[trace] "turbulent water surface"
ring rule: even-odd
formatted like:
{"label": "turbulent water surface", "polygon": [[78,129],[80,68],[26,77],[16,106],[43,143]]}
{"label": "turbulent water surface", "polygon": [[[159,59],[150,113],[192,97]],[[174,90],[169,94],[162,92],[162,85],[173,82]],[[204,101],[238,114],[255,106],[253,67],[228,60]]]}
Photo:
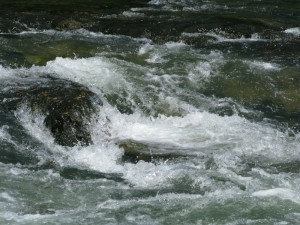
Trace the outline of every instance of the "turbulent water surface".
{"label": "turbulent water surface", "polygon": [[[300,224],[300,19],[300,3],[295,0],[249,0],[241,1],[219,0],[173,0],[129,1],[125,4],[121,1],[86,1],[61,1],[64,3],[48,3],[36,0],[31,3],[20,1],[0,3],[0,220],[0,224],[214,224]],[[103,101],[103,105],[97,105],[97,113],[89,122],[92,144],[86,145],[65,146],[58,144],[43,121],[46,115],[37,112],[27,104],[20,104],[14,109],[8,109],[6,103],[15,101],[6,97],[7,93],[18,90],[18,83],[25,79],[35,83],[48,76],[77,83],[91,90]],[[132,159],[132,154],[136,154],[145,160]],[[125,153],[130,150],[134,152],[129,156]]]}

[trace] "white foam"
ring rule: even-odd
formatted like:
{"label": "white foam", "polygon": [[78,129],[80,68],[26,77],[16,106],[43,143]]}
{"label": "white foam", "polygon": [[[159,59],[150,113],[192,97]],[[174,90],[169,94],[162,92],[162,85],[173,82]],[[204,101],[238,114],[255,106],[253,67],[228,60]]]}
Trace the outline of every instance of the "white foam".
{"label": "white foam", "polygon": [[290,28],[285,30],[284,32],[288,34],[291,34],[296,36],[300,36],[300,27],[296,27],[294,28]]}
{"label": "white foam", "polygon": [[259,191],[253,193],[252,196],[259,197],[277,197],[281,199],[288,200],[289,200],[298,204],[300,204],[300,197],[299,192],[297,192],[287,188],[273,188],[275,189],[271,189]]}
{"label": "white foam", "polygon": [[290,143],[287,138],[286,134],[270,127],[252,123],[238,116],[223,117],[205,112],[192,112],[183,117],[168,117],[162,116],[153,120],[144,117],[136,113],[131,115],[113,114],[110,115],[111,126],[110,126],[111,138],[124,140],[131,139],[141,142],[152,143],[157,143],[166,146],[175,146],[179,148],[199,149],[199,153],[202,149],[218,151],[235,151],[236,153],[248,155],[260,155],[275,160],[283,160],[287,158],[299,157],[296,153],[296,149],[300,144],[297,139]]}
{"label": "white foam", "polygon": [[51,134],[49,130],[45,127],[44,122],[45,116],[37,111],[33,112],[28,106],[24,104],[19,107],[15,112],[16,117],[31,136],[35,138],[42,143],[43,143],[46,148],[39,149],[36,154],[39,159],[39,163],[41,165],[49,159],[49,157],[56,157],[57,162],[62,166],[64,165],[69,151],[68,147],[63,146],[55,144],[54,138]]}
{"label": "white foam", "polygon": [[104,35],[103,33],[99,32],[94,32],[83,29],[79,29],[68,31],[59,31],[50,29],[48,30],[43,30],[31,29],[27,31],[23,31],[19,33],[15,33],[14,35],[22,35],[26,36],[27,35],[38,34],[42,34],[52,36],[61,37],[59,36],[66,37],[70,37],[78,35],[79,36],[83,36],[87,38],[94,37],[99,37],[112,36],[110,35]]}
{"label": "white foam", "polygon": [[16,202],[16,199],[10,195],[10,194],[6,192],[2,192],[0,195],[0,198],[4,199],[9,202]]}
{"label": "white foam", "polygon": [[28,171],[26,169],[22,168],[22,169],[15,167],[9,169],[10,177],[11,175],[16,176],[23,175],[28,173]]}
{"label": "white foam", "polygon": [[123,79],[122,73],[124,70],[120,68],[115,64],[111,63],[110,61],[103,57],[97,57],[77,59],[63,58],[59,57],[52,61],[48,62],[46,66],[37,68],[36,69],[46,73],[51,73],[61,78],[68,79],[82,84],[87,86],[98,92],[103,89],[105,92],[116,91],[120,88],[124,88],[130,90],[131,88],[127,82]]}
{"label": "white foam", "polygon": [[[26,105],[22,105],[15,111],[15,115],[29,133],[40,141],[47,145],[48,147],[52,147],[54,143],[54,139],[51,135],[49,130],[45,128],[44,123],[45,116],[38,112],[32,112],[30,108]],[[44,141],[47,140],[47,142]]]}
{"label": "white foam", "polygon": [[187,6],[183,7],[182,11],[194,12],[205,11],[212,10],[223,9],[221,10],[226,10],[229,8],[225,5],[211,4],[204,4],[200,6],[196,6],[190,7],[192,6]]}
{"label": "white foam", "polygon": [[167,61],[168,60],[164,60],[160,54],[155,54],[153,55],[149,58],[145,60],[149,63],[163,63]]}
{"label": "white foam", "polygon": [[0,141],[4,141],[14,145],[14,146],[18,146],[18,145],[12,138],[8,131],[9,127],[10,126],[5,125],[1,127],[0,128]]}
{"label": "white foam", "polygon": [[122,14],[123,16],[128,17],[144,17],[144,13],[140,13],[131,11],[124,11]]}
{"label": "white foam", "polygon": [[[29,29],[29,30],[18,33],[10,34],[13,35],[21,35],[23,36],[40,34],[38,35],[46,35],[51,37],[55,37],[57,39],[61,39],[78,38],[81,40],[83,37],[86,41],[90,39],[94,41],[112,39],[122,39],[127,38],[125,39],[141,42],[147,43],[151,43],[152,41],[146,38],[133,38],[129,36],[121,35],[104,34],[101,32],[94,32],[82,28],[68,31],[61,31],[53,30],[51,29],[47,30]],[[136,12],[132,12],[133,14]],[[112,17],[111,15],[108,17]],[[117,17],[117,15],[114,16]]]}
{"label": "white foam", "polygon": [[[100,137],[96,143],[87,147],[76,146],[72,148],[68,147],[61,146],[56,144],[49,130],[45,127],[44,122],[44,116],[37,112],[33,112],[25,105],[20,106],[15,114],[26,130],[34,137],[45,145],[51,151],[51,155],[61,167],[68,165],[87,168],[104,172],[121,172],[121,167],[117,164],[117,160],[119,160],[123,153],[123,152],[112,143],[103,143]],[[46,160],[50,156],[42,152],[44,151],[39,151],[38,153],[42,162]]]}
{"label": "white foam", "polygon": [[[225,5],[220,5],[215,3],[217,2],[203,1],[199,1],[181,0],[177,0],[170,2],[171,1],[161,0],[152,0],[147,4],[159,6],[158,5],[163,6],[159,9],[161,10],[172,11],[181,11],[196,12],[203,11],[220,9],[225,10],[229,8]],[[155,10],[159,10],[157,9],[152,9]]]}
{"label": "white foam", "polygon": [[4,67],[0,65],[0,79],[5,79],[10,78],[14,76],[15,72],[13,69],[8,68],[4,68]]}
{"label": "white foam", "polygon": [[139,50],[138,53],[138,55],[143,55],[154,49],[154,45],[150,44],[151,43],[147,43],[143,45],[142,45]]}
{"label": "white foam", "polygon": [[255,61],[257,60],[253,61],[245,60],[244,63],[246,63],[251,69],[255,70],[259,69],[257,70],[273,71],[277,71],[281,70],[280,66],[274,63],[265,62],[261,61]]}
{"label": "white foam", "polygon": [[68,163],[72,164],[78,167],[87,167],[93,170],[109,173],[123,173],[123,167],[116,162],[121,158],[124,152],[111,142],[111,144],[107,143],[97,143],[99,144],[94,144],[87,147],[81,148],[76,149],[76,146],[69,154]]}
{"label": "white foam", "polygon": [[8,139],[7,138],[8,134],[9,135],[7,131],[8,126],[2,126],[0,129],[0,140]]}
{"label": "white foam", "polygon": [[169,42],[165,43],[165,46],[169,49],[179,49],[183,47],[188,46],[183,42]]}
{"label": "white foam", "polygon": [[160,0],[152,0],[148,2],[148,4],[159,5],[164,3]]}
{"label": "white foam", "polygon": [[213,51],[210,54],[205,57],[205,59],[200,60],[195,64],[191,64],[187,67],[188,69],[188,76],[191,81],[198,85],[209,79],[211,77],[218,74],[220,67],[226,62],[221,52]]}
{"label": "white foam", "polygon": [[182,49],[182,48],[188,46],[182,42],[168,42],[163,45],[158,46],[148,43],[145,44],[141,46],[138,52],[138,55],[141,55],[148,56],[148,57],[145,61],[149,63],[165,63],[169,61],[166,56],[168,55],[166,54],[174,54]]}
{"label": "white foam", "polygon": [[197,37],[206,36],[211,37],[215,39],[216,40],[212,42],[250,42],[263,41],[267,41],[266,39],[262,39],[257,33],[252,34],[250,38],[246,38],[243,36],[242,36],[239,38],[231,38],[225,37],[229,35],[221,31],[217,33],[213,31],[209,31],[211,32],[204,33],[198,32],[200,33],[182,33],[182,36],[191,37]]}
{"label": "white foam", "polygon": [[34,223],[38,222],[39,224],[41,221],[45,222],[45,220],[59,216],[56,214],[52,215],[48,214],[44,215],[38,214],[23,214],[12,212],[0,212],[0,217],[7,221],[9,225],[11,221],[13,221],[17,223],[23,224],[27,222]]}
{"label": "white foam", "polygon": [[136,164],[132,164],[128,163],[125,164],[123,172],[124,174],[124,178],[131,182],[134,186],[145,187],[166,186],[170,185],[168,181],[173,178],[176,178],[176,175],[178,175],[179,171],[173,166],[163,164],[155,165],[153,163],[149,163],[142,161],[141,161]]}

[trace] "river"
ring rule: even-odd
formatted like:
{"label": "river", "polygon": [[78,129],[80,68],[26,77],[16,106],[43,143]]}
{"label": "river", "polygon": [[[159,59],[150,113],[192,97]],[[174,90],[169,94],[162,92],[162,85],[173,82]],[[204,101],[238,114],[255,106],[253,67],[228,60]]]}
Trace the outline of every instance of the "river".
{"label": "river", "polygon": [[[35,0],[30,3],[18,0],[0,4],[0,198],[0,224],[38,225],[43,224],[108,224],[183,224],[214,225],[263,224],[300,224],[300,20],[300,3],[295,0],[249,0],[241,1],[219,0],[183,0],[121,1],[63,1],[59,3]],[[48,76],[80,84],[95,93],[103,102],[89,123],[92,145],[63,146],[57,143],[43,122],[45,115],[36,112],[26,104],[21,104],[14,110],[5,109],[6,101],[14,101],[4,97],[12,88],[18,89],[18,81],[25,79],[35,82]],[[142,158],[125,158],[128,149]]]}

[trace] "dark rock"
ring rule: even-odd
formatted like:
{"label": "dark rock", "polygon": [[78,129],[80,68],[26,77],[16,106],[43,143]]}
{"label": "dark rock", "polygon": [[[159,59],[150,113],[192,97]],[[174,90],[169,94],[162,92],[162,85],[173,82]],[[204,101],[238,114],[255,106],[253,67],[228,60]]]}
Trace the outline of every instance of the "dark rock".
{"label": "dark rock", "polygon": [[28,2],[21,0],[17,0],[13,1],[0,1],[0,32],[14,33],[26,30],[29,28],[34,28],[43,30],[46,29],[68,29],[87,28],[95,19],[95,17],[112,14],[118,14],[133,7],[139,7],[147,5],[148,0],[129,0],[125,1],[121,0],[100,0],[102,1],[94,0],[71,0],[57,1],[47,0],[43,1],[37,0],[32,0],[29,5]]}
{"label": "dark rock", "polygon": [[164,161],[169,160],[173,160],[179,158],[184,158],[188,157],[187,155],[183,153],[184,149],[179,149],[175,147],[168,147],[160,145],[153,143],[149,144],[136,141],[132,140],[123,140],[118,143],[118,146],[124,150],[124,154],[122,158],[122,161],[134,163],[136,163],[141,160],[143,161],[150,162],[155,162],[163,160]]}
{"label": "dark rock", "polygon": [[25,78],[7,81],[1,89],[0,94],[0,104],[11,110],[17,109],[21,104],[25,104],[29,106],[33,112],[39,112],[45,115],[44,124],[51,132],[56,142],[61,145],[71,147],[77,144],[86,145],[90,144],[92,142],[89,130],[89,124],[92,116],[97,110],[97,106],[102,104],[102,102],[98,96],[85,87],[76,83],[70,81],[48,77],[44,78]]}
{"label": "dark rock", "polygon": [[61,21],[57,24],[56,29],[61,30],[70,30],[77,29],[81,28],[82,24],[82,23],[73,19],[67,19],[62,21]]}

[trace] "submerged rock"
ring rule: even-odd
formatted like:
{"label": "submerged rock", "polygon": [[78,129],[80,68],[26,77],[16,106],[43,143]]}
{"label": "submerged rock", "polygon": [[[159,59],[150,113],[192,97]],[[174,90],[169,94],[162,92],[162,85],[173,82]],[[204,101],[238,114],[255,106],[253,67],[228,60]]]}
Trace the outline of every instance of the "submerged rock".
{"label": "submerged rock", "polygon": [[[299,70],[296,66],[288,68],[276,68],[277,64],[255,61],[243,61],[240,65],[227,62],[222,69],[221,73],[226,74],[226,79],[220,76],[212,77],[206,84],[198,89],[207,96],[213,96],[225,99],[230,99],[231,102],[235,102],[244,106],[248,109],[259,111],[261,115],[259,117],[273,120],[288,126],[299,133],[300,127],[300,95]],[[253,118],[258,118],[256,113]],[[234,71],[240,71],[237,73]]]}
{"label": "submerged rock", "polygon": [[21,104],[25,104],[30,107],[33,112],[38,112],[45,116],[44,122],[45,126],[49,129],[54,138],[56,143],[65,146],[74,146],[78,144],[87,145],[92,142],[89,130],[89,123],[93,114],[97,112],[97,106],[102,104],[102,102],[97,95],[85,87],[76,83],[70,81],[48,77],[38,78],[24,78],[6,81],[0,92],[0,103],[10,110],[16,110]]}
{"label": "submerged rock", "polygon": [[56,29],[61,30],[70,30],[77,29],[81,28],[82,24],[82,23],[73,19],[66,19],[61,21],[57,24]]}
{"label": "submerged rock", "polygon": [[184,158],[188,157],[188,155],[183,153],[184,149],[180,149],[180,150],[173,146],[174,147],[168,147],[160,145],[153,143],[144,143],[133,140],[123,140],[118,143],[118,146],[124,150],[124,154],[122,158],[123,161],[127,161],[129,162],[136,163],[141,160],[147,162],[154,162],[163,160],[164,161],[173,160],[179,158]]}

